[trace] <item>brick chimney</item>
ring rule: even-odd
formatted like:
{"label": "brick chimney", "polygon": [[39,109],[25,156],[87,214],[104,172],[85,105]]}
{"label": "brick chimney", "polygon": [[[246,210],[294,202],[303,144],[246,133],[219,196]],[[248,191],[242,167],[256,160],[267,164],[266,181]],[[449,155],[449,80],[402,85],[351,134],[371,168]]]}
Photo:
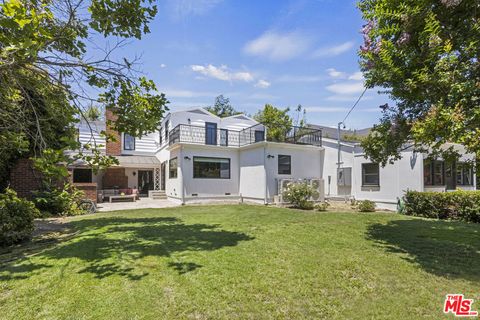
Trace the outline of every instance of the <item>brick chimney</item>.
{"label": "brick chimney", "polygon": [[105,118],[107,122],[106,131],[107,134],[112,136],[114,137],[116,141],[108,141],[106,144],[106,154],[109,155],[118,156],[116,155],[121,155],[121,135],[116,131],[108,125],[108,121],[116,122],[114,121],[116,121],[118,117],[114,114],[111,108],[106,108],[105,114]]}

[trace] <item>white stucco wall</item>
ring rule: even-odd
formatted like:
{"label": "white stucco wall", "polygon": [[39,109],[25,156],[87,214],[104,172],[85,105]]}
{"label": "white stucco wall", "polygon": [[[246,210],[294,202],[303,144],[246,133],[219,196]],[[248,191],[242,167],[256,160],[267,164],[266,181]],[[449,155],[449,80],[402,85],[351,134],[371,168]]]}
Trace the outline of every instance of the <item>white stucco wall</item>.
{"label": "white stucco wall", "polygon": [[[337,164],[338,160],[338,145],[336,140],[327,138],[322,140],[322,145],[325,149],[324,170],[325,192],[327,196],[343,196],[352,194],[352,186],[337,186],[337,172],[338,168]],[[342,143],[341,145],[340,160],[342,168],[353,168],[353,152],[354,148],[353,145]],[[329,175],[330,177],[330,186],[329,183]]]}
{"label": "white stucco wall", "polygon": [[[324,154],[324,149],[318,147],[268,142],[266,149],[266,164],[265,168],[267,176],[267,198],[269,202],[273,201],[274,196],[278,194],[278,179],[298,179],[321,178],[323,177]],[[278,174],[278,155],[291,155],[291,175]],[[275,158],[268,158],[268,155],[273,155]]]}
{"label": "white stucco wall", "polygon": [[[184,183],[185,197],[192,197],[192,194],[196,194],[198,198],[204,197],[223,196],[227,194],[238,196],[239,194],[239,158],[238,149],[232,149],[224,147],[208,146],[184,145],[182,152],[182,159],[180,159],[182,168]],[[230,158],[230,179],[193,178],[193,158],[196,156],[205,157]],[[189,156],[190,160],[184,158]]]}
{"label": "white stucco wall", "polygon": [[177,199],[181,199],[182,195],[182,170],[180,158],[181,158],[181,151],[179,147],[170,151],[165,151],[164,156],[160,157],[162,162],[167,161],[176,157],[178,158],[178,167],[177,178],[169,178],[169,163],[168,161],[165,169],[166,179],[165,178],[166,186],[165,191],[168,196]]}
{"label": "white stucco wall", "polygon": [[367,199],[377,202],[377,207],[389,209],[394,209],[397,201],[397,197],[401,197],[408,190],[412,190],[423,191],[423,155],[415,153],[410,151],[402,152],[402,158],[393,164],[388,164],[384,167],[379,169],[380,180],[379,187],[371,186],[362,186],[362,163],[371,163],[371,160],[365,158],[363,153],[354,155],[354,163],[352,175],[352,182],[353,186],[352,195],[358,200],[363,200]]}
{"label": "white stucco wall", "polygon": [[247,148],[242,148],[242,150],[239,154],[240,170],[240,181],[239,192],[246,200],[255,200],[264,202],[266,189],[265,181],[266,173],[264,165],[265,161],[264,145],[260,146],[254,146]]}

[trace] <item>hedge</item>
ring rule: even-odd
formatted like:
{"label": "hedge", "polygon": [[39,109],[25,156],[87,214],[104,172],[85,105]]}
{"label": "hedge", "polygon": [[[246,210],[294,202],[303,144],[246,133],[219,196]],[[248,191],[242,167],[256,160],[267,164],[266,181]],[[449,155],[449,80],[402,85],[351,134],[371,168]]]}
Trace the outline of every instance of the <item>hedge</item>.
{"label": "hedge", "polygon": [[405,205],[404,213],[407,215],[427,217],[427,218],[448,219],[479,223],[480,221],[480,191],[463,191],[441,192],[429,192],[407,191],[404,197]]}
{"label": "hedge", "polygon": [[39,216],[39,212],[35,207],[33,203],[24,199],[18,198],[15,191],[7,188],[5,193],[0,193],[0,246],[7,246],[21,241],[30,238],[34,229],[34,218]]}

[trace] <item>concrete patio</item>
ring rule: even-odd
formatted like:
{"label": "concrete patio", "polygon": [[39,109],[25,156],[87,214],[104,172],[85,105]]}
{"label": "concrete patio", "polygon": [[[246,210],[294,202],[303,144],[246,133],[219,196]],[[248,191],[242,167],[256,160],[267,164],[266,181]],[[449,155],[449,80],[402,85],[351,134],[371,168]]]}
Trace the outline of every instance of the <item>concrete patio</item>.
{"label": "concrete patio", "polygon": [[179,206],[180,204],[167,200],[161,199],[141,198],[135,202],[129,201],[119,201],[111,203],[107,202],[97,204],[97,211],[102,212],[122,210],[140,209],[151,208],[162,208]]}

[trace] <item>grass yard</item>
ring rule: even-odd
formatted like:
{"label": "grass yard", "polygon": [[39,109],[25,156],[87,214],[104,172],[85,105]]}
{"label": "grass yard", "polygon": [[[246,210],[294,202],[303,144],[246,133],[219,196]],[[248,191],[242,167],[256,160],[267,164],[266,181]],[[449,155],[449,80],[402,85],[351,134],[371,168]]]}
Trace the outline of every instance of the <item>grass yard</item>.
{"label": "grass yard", "polygon": [[315,318],[362,319],[385,318],[392,319],[441,318],[444,298],[446,293],[462,293],[475,300],[474,309],[480,309],[480,225],[427,220],[390,213],[318,213],[258,206],[233,205],[229,206],[189,206],[174,208],[116,212],[73,218],[70,223],[77,233],[55,244],[39,244],[24,252],[21,259],[12,260],[12,253],[3,253],[0,257],[0,319],[7,319],[290,319]]}

